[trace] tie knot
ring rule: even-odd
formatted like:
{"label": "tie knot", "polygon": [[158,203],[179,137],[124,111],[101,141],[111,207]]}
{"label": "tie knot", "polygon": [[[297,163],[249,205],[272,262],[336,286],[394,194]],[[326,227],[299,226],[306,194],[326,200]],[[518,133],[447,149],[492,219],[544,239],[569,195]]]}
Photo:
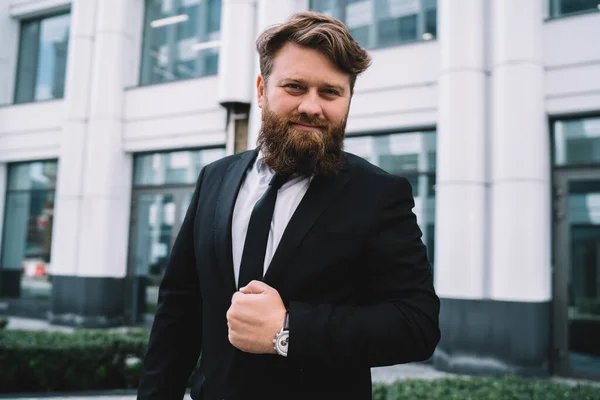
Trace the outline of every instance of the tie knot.
{"label": "tie knot", "polygon": [[278,190],[284,184],[288,181],[290,176],[277,173],[272,177],[272,178],[269,184],[269,185]]}

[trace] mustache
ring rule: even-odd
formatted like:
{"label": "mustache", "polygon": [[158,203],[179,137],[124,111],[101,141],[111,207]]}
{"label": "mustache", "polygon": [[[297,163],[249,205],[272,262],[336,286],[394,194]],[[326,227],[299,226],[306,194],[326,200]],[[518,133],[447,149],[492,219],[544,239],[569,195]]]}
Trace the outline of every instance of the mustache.
{"label": "mustache", "polygon": [[295,123],[299,124],[312,126],[318,128],[328,128],[329,125],[321,120],[317,118],[311,118],[305,115],[301,115],[301,116],[293,118],[289,118],[288,121],[290,123]]}

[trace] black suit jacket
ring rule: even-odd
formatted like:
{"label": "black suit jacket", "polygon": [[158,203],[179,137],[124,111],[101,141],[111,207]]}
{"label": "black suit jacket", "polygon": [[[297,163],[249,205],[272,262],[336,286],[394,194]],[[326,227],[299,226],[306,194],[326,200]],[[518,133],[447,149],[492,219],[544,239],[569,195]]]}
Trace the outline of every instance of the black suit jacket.
{"label": "black suit jacket", "polygon": [[180,232],[174,244],[159,292],[159,297],[137,399],[182,399],[188,377],[201,354],[199,371],[193,379],[192,398],[207,400],[269,399],[371,399],[371,367],[425,360],[431,356],[440,338],[438,324],[439,300],[434,291],[431,270],[413,209],[414,202],[407,179],[390,175],[356,156],[346,153],[344,170],[336,177],[318,177],[314,179],[288,225],[264,278],[264,282],[277,289],[290,313],[290,340],[288,357],[247,354],[236,349],[229,343],[226,314],[236,288],[233,271],[231,235],[232,214],[237,194],[247,170],[256,158],[256,151],[249,151],[219,160],[203,169]]}

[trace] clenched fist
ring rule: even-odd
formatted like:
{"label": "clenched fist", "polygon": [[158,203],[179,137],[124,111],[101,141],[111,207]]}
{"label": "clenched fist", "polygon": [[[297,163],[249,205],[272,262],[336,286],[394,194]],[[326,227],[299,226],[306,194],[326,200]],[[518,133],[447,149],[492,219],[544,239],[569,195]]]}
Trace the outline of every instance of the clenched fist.
{"label": "clenched fist", "polygon": [[277,354],[273,346],[273,339],[283,326],[286,312],[285,307],[277,290],[260,281],[252,281],[233,295],[231,305],[227,313],[227,319],[229,331],[229,340],[232,345],[245,352],[257,354]]}

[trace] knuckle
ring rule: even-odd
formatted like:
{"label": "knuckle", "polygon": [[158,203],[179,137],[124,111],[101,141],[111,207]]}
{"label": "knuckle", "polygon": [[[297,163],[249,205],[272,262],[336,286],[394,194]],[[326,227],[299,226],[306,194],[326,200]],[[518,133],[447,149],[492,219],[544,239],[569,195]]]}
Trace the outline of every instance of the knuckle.
{"label": "knuckle", "polygon": [[228,321],[230,321],[234,319],[236,314],[235,309],[234,307],[230,307],[226,314],[226,317]]}

